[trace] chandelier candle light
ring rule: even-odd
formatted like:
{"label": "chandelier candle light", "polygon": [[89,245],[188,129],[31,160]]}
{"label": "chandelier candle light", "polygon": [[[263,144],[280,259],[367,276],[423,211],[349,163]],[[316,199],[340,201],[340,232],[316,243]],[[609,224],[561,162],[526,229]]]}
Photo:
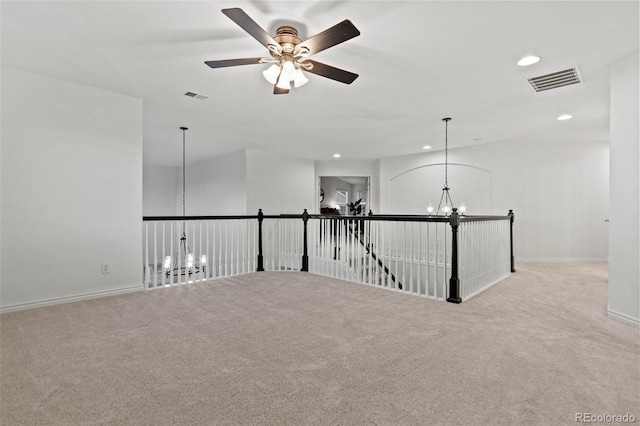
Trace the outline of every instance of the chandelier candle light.
{"label": "chandelier candle light", "polygon": [[[205,270],[207,262],[207,255],[203,254],[200,259],[200,263],[198,265],[193,253],[187,243],[186,228],[186,223],[183,219],[182,224],[182,231],[177,255],[173,258],[170,256],[166,256],[163,263],[163,268],[167,277],[173,273],[174,276],[187,275],[191,275]],[[183,133],[182,182],[182,211],[184,218],[186,215],[186,166],[185,143],[185,133],[188,127],[180,127]]]}
{"label": "chandelier candle light", "polygon": [[[436,216],[441,211],[443,216],[448,216],[451,214],[453,207],[453,203],[449,191],[450,189],[448,183],[448,122],[452,119],[448,117],[441,120],[445,122],[445,182],[437,209],[436,210]],[[467,209],[463,202],[458,208],[458,212],[463,215]],[[427,207],[427,212],[430,217],[433,213],[434,209],[431,203]]]}

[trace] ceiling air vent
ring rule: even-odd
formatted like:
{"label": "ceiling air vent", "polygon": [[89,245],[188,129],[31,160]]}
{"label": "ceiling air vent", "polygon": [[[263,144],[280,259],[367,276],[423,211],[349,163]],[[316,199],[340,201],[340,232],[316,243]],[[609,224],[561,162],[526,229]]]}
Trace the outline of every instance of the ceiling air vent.
{"label": "ceiling air vent", "polygon": [[186,96],[197,99],[202,100],[209,98],[209,96],[207,95],[195,93],[195,92],[188,91],[183,94]]}
{"label": "ceiling air vent", "polygon": [[565,70],[559,71],[544,75],[526,79],[530,86],[535,92],[539,92],[558,88],[569,85],[581,83],[582,79],[578,68],[574,67]]}

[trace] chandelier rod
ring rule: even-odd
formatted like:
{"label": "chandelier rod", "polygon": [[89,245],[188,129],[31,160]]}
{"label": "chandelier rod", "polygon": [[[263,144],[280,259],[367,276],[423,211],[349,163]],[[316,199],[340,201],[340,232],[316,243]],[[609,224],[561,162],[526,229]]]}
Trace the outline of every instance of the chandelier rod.
{"label": "chandelier rod", "polygon": [[[441,196],[436,212],[439,213],[444,199],[444,205],[447,206],[453,207],[453,202],[450,196],[448,184],[448,122],[452,119],[448,117],[441,120],[445,122],[445,184],[442,190]],[[445,213],[448,217],[448,209]]]}
{"label": "chandelier rod", "polygon": [[[180,238],[180,242],[177,250],[177,254],[173,260],[170,255],[165,258],[164,268],[167,278],[172,274],[175,276],[186,275],[190,276],[195,273],[203,272],[206,264],[206,256],[202,256],[200,266],[195,262],[190,248],[187,243],[186,226],[186,136],[187,127],[178,127],[183,131],[182,152],[182,211],[183,215],[182,228],[182,232]],[[181,252],[184,252],[184,258],[181,260]],[[170,232],[173,234],[173,230]],[[184,261],[184,267],[182,261]]]}
{"label": "chandelier rod", "polygon": [[183,132],[183,150],[182,155],[183,153],[182,164],[182,198],[183,216],[186,216],[186,204],[185,200],[186,184],[186,171],[185,163],[186,165],[185,146],[185,133],[188,128],[186,127],[179,127]]}
{"label": "chandelier rod", "polygon": [[452,119],[450,118],[444,118],[441,120],[445,121],[445,188],[449,189],[448,188],[448,122]]}

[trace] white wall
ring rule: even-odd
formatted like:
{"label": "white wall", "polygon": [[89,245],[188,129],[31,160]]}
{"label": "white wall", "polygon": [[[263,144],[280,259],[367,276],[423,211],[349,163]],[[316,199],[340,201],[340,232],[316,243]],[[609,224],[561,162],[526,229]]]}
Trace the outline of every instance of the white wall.
{"label": "white wall", "polygon": [[314,161],[267,152],[255,150],[247,150],[247,214],[256,214],[261,207],[265,214],[274,214],[287,213],[291,214],[302,213],[305,208],[311,213],[315,212],[313,208],[317,204],[316,197]]}
{"label": "white wall", "polygon": [[[0,306],[3,310],[14,309],[102,294],[110,294],[142,288],[142,258],[140,245],[142,206],[142,100],[9,68],[2,67],[2,90],[1,217],[2,251],[0,283]],[[101,274],[101,263],[110,264],[111,274]]]}
{"label": "white wall", "polygon": [[[186,215],[246,215],[246,153],[242,150],[214,158],[186,165],[186,195],[185,199],[186,209]],[[181,216],[183,211],[182,201],[182,166],[177,167],[148,164],[144,164],[143,206],[144,216]]]}
{"label": "white wall", "polygon": [[[247,168],[245,151],[238,151],[208,160],[186,165],[186,215],[247,215]],[[182,215],[182,168],[180,168],[180,177],[177,202],[179,215]]]}
{"label": "white wall", "polygon": [[[445,183],[445,166],[441,164],[426,164],[389,178],[388,187],[388,213],[399,214],[425,214],[426,208],[430,203],[437,210],[442,197],[442,206],[446,203],[442,189]],[[472,208],[467,214],[492,214],[492,173],[484,169],[467,165],[450,164],[446,167],[448,176],[448,186],[451,200],[456,207],[463,203]]]}
{"label": "white wall", "polygon": [[176,167],[148,164],[144,164],[143,169],[143,216],[172,216],[182,214],[181,207],[178,206],[176,200],[176,194],[181,191],[182,179],[181,169]]}
{"label": "white wall", "polygon": [[637,52],[621,60],[613,65],[610,89],[611,106],[610,119],[610,150],[611,162],[610,185],[610,210],[609,297],[608,313],[611,317],[640,326],[640,288],[639,252],[640,238],[639,225],[640,217],[639,212],[640,182],[639,165],[640,161],[639,138],[639,56]]}
{"label": "white wall", "polygon": [[[606,260],[608,255],[608,230],[605,221],[608,216],[608,183],[609,163],[607,142],[570,142],[542,141],[534,144],[513,142],[490,144],[449,150],[449,180],[450,192],[455,204],[464,202],[467,206],[469,214],[506,214],[510,208],[515,212],[514,252],[517,260]],[[428,175],[425,165],[442,164],[444,160],[443,152],[381,159],[379,165],[381,213],[425,213],[428,201],[437,206],[444,181],[443,166],[432,167],[432,172],[442,172]],[[394,183],[398,179],[403,179],[406,184],[411,184],[412,190],[398,193],[402,188]]]}
{"label": "white wall", "polygon": [[[311,212],[314,200],[314,161],[255,150],[244,150],[207,160],[186,165],[186,215],[254,215],[262,207],[264,214],[301,213],[305,207]],[[144,165],[149,171],[144,174],[150,178],[145,181],[145,206],[153,206],[166,205],[168,198],[172,197],[176,215],[182,215],[182,167],[178,168],[177,186],[171,194],[164,193],[159,187],[172,182],[172,178],[163,175],[163,170],[151,165]]]}

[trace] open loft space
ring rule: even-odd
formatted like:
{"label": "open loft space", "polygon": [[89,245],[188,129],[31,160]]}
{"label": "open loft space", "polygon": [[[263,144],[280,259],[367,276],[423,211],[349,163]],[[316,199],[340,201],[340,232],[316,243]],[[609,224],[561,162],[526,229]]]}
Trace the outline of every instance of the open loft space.
{"label": "open loft space", "polygon": [[245,1],[204,2],[2,1],[0,5],[1,72],[0,205],[0,424],[576,424],[600,414],[608,423],[640,420],[640,270],[639,1],[503,2],[451,1]]}

